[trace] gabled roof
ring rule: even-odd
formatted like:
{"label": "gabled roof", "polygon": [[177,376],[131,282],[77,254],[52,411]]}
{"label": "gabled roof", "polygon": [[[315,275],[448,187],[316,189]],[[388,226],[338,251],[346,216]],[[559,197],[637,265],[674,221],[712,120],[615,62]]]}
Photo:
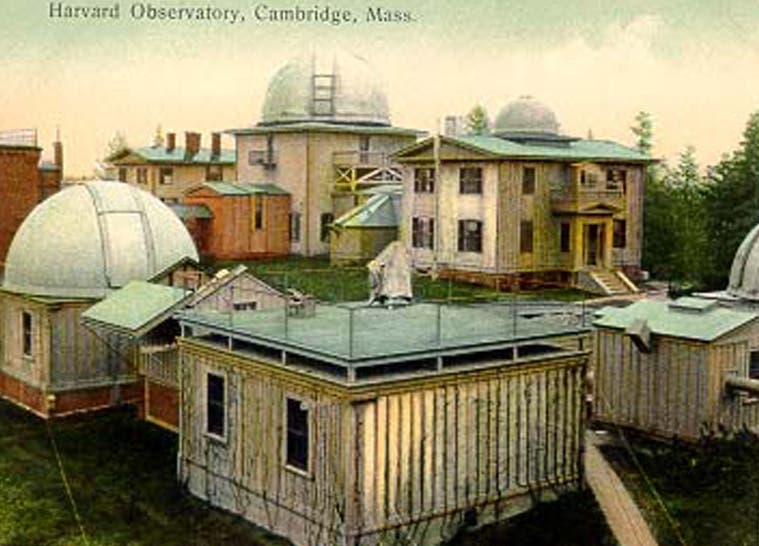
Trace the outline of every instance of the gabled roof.
{"label": "gabled roof", "polygon": [[251,184],[235,182],[206,182],[189,189],[186,193],[188,194],[197,189],[205,187],[214,191],[222,195],[231,196],[260,195],[290,195],[286,190],[274,184]]}
{"label": "gabled roof", "polygon": [[652,334],[708,342],[713,341],[759,318],[756,313],[734,310],[719,306],[715,301],[692,298],[681,298],[672,302],[646,300],[637,302],[624,308],[606,307],[599,311],[600,317],[594,322],[594,326],[618,329],[627,329],[636,321],[644,321]]}
{"label": "gabled roof", "polygon": [[[441,143],[447,144],[478,152],[489,158],[505,159],[514,158],[539,160],[578,161],[614,161],[640,163],[650,163],[656,161],[650,157],[634,149],[611,141],[601,140],[575,140],[559,145],[551,145],[547,143],[522,143],[495,136],[483,135],[469,135],[457,137],[440,137]],[[402,161],[407,158],[412,159],[413,154],[433,145],[433,139],[429,138],[394,153],[396,159]]]}
{"label": "gabled roof", "polygon": [[109,157],[106,161],[118,164],[131,156],[148,163],[181,164],[192,164],[196,165],[211,164],[217,164],[234,165],[236,162],[236,152],[233,150],[221,150],[220,155],[214,156],[209,148],[203,148],[191,157],[187,157],[185,148],[175,148],[169,152],[165,147],[142,147],[140,148],[128,148]]}
{"label": "gabled roof", "polygon": [[82,320],[85,325],[94,326],[103,326],[138,337],[168,318],[176,309],[182,305],[191,292],[180,288],[141,281],[132,281],[124,287],[114,292],[100,302],[94,305],[82,314]]}
{"label": "gabled roof", "polygon": [[372,196],[364,203],[350,210],[334,221],[333,226],[340,228],[391,228],[399,226],[399,220],[397,198],[392,194],[384,193]]}
{"label": "gabled roof", "polygon": [[351,133],[377,135],[393,135],[415,137],[427,134],[426,132],[412,129],[381,125],[318,122],[299,122],[270,124],[272,125],[260,124],[252,127],[229,129],[224,132],[235,135],[250,135],[274,133],[299,132]]}
{"label": "gabled roof", "polygon": [[248,272],[247,267],[243,265],[239,265],[225,273],[219,272],[208,282],[200,287],[192,296],[188,302],[188,307],[193,307],[208,297],[242,277],[246,276],[252,281],[261,286],[262,289],[272,294],[282,295],[282,293]]}

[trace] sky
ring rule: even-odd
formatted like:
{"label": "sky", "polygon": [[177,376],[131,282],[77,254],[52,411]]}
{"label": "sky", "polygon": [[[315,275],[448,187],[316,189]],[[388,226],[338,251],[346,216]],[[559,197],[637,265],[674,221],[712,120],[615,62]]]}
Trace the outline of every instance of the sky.
{"label": "sky", "polygon": [[[693,1],[673,0],[576,0],[570,4],[551,0],[430,0],[373,2],[272,0],[103,0],[71,0],[62,6],[119,6],[119,20],[50,18],[51,2],[40,0],[1,0],[0,15],[0,129],[37,128],[44,155],[50,156],[57,128],[64,144],[66,177],[91,175],[115,132],[123,132],[131,146],[149,145],[159,123],[165,131],[201,131],[207,145],[210,132],[256,124],[270,77],[281,66],[304,49],[338,47],[364,56],[376,69],[384,84],[394,125],[435,132],[446,115],[464,114],[480,102],[493,118],[510,101],[528,93],[554,109],[564,134],[609,139],[633,145],[630,127],[637,111],[649,111],[654,121],[654,155],[673,162],[687,146],[693,146],[703,168],[737,147],[750,113],[759,110],[759,3],[754,0]],[[256,22],[254,7],[350,9],[358,22],[345,24]],[[134,9],[176,7],[236,9],[247,18],[241,23],[135,20],[130,13]],[[368,7],[411,12],[412,22],[386,23],[365,21]],[[224,146],[234,146],[230,136]]]}

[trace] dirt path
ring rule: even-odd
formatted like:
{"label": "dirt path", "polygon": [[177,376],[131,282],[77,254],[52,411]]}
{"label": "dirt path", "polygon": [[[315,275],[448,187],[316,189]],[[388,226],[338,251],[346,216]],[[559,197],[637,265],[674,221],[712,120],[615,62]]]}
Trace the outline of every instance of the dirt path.
{"label": "dirt path", "polygon": [[605,516],[610,529],[621,546],[657,546],[657,543],[636,505],[620,479],[603,457],[598,448],[601,442],[594,432],[588,431],[586,436],[585,468],[587,481],[595,496]]}

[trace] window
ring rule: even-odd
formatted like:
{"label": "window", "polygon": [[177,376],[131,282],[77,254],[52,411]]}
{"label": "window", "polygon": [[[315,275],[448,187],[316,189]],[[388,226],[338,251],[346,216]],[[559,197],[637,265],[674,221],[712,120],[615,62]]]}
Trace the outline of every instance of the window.
{"label": "window", "polygon": [[165,185],[172,184],[173,180],[173,167],[162,167],[159,172],[159,183]]}
{"label": "window", "polygon": [[147,184],[147,168],[141,167],[137,169],[137,183],[140,184]]}
{"label": "window", "polygon": [[415,193],[433,193],[435,190],[435,170],[432,168],[417,168],[414,172],[414,189]]}
{"label": "window", "polygon": [[606,172],[606,184],[607,190],[626,191],[626,186],[627,172],[625,169],[617,168],[608,168]]}
{"label": "window", "polygon": [[533,221],[522,221],[520,225],[520,252],[525,253],[533,253]]}
{"label": "window", "polygon": [[208,165],[206,171],[206,181],[222,181],[223,177],[222,165]]}
{"label": "window", "polygon": [[118,170],[118,177],[119,181],[123,182],[127,182],[127,169],[121,166]]}
{"label": "window", "polygon": [[370,148],[370,135],[359,135],[359,152],[360,150],[359,159],[359,163],[365,164],[370,162],[370,156],[369,152]]}
{"label": "window", "polygon": [[482,222],[475,220],[459,220],[458,225],[458,250],[462,252],[482,252]]}
{"label": "window", "polygon": [[615,218],[613,225],[613,248],[624,248],[626,245],[626,220],[616,220]]}
{"label": "window", "polygon": [[749,370],[749,378],[754,379],[759,379],[759,351],[751,351],[750,355]]}
{"label": "window", "polygon": [[571,225],[565,222],[561,223],[560,230],[560,251],[565,253],[570,251],[571,239]]}
{"label": "window", "polygon": [[478,167],[464,167],[459,170],[459,190],[461,194],[482,194],[482,169]]}
{"label": "window", "polygon": [[290,234],[289,232],[291,242],[296,242],[300,241],[301,223],[301,213],[293,211],[290,215]]}
{"label": "window", "polygon": [[536,175],[536,169],[533,167],[524,167],[522,173],[522,194],[527,195],[531,195],[535,193]]}
{"label": "window", "polygon": [[581,171],[580,182],[582,189],[592,189],[596,187],[597,181],[597,175],[584,169]]}
{"label": "window", "polygon": [[207,406],[206,421],[208,433],[223,438],[225,435],[225,377],[208,372],[207,377]]}
{"label": "window", "polygon": [[412,248],[423,248],[434,249],[434,218],[414,217],[412,220]]}
{"label": "window", "polygon": [[33,356],[32,329],[32,317],[30,313],[24,310],[21,317],[22,327],[22,350],[24,356]]}
{"label": "window", "polygon": [[241,302],[237,302],[233,303],[233,309],[236,311],[257,310],[257,301],[243,301]]}
{"label": "window", "polygon": [[287,426],[286,447],[286,464],[290,466],[304,471],[308,471],[309,448],[309,438],[308,411],[303,402],[290,398],[286,398],[286,422]]}
{"label": "window", "polygon": [[263,198],[259,197],[255,199],[254,222],[254,229],[258,231],[263,229],[264,220],[263,215]]}
{"label": "window", "polygon": [[334,221],[334,217],[332,213],[322,213],[321,217],[320,236],[323,243],[329,240],[330,228]]}

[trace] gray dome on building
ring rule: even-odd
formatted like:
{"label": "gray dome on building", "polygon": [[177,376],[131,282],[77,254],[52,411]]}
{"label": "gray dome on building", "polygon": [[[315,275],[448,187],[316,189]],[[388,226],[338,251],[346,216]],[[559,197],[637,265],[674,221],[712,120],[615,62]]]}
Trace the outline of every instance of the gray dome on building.
{"label": "gray dome on building", "polygon": [[387,100],[377,75],[370,65],[362,57],[342,52],[331,54],[320,54],[302,55],[292,60],[278,70],[271,80],[265,97],[260,124],[265,125],[312,121],[338,123],[390,125]]}
{"label": "gray dome on building", "polygon": [[759,225],[756,225],[743,240],[736,253],[732,264],[727,292],[733,296],[753,300],[759,300]]}
{"label": "gray dome on building", "polygon": [[496,119],[494,129],[496,133],[537,133],[558,134],[559,124],[554,112],[549,108],[529,95],[525,95],[505,106],[499,113]]}
{"label": "gray dome on building", "polygon": [[186,258],[198,259],[197,250],[184,225],[171,210],[151,194],[124,183],[112,181],[91,181],[70,187],[50,197],[36,207],[23,222],[13,239],[7,256],[3,286],[6,290],[32,295],[68,298],[102,298],[111,290],[121,287],[131,280],[146,280]]}

